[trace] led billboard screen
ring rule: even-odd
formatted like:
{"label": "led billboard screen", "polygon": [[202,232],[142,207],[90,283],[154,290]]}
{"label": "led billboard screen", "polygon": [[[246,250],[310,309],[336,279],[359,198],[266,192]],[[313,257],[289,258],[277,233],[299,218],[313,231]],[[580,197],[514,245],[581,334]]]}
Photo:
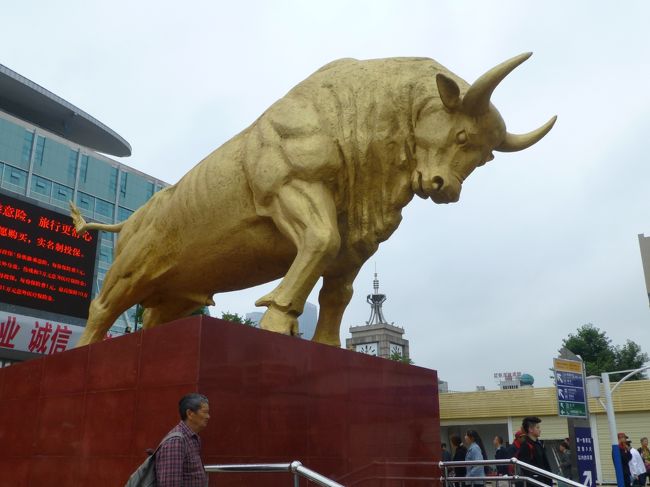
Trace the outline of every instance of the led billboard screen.
{"label": "led billboard screen", "polygon": [[92,283],[97,250],[97,232],[93,231],[81,236],[75,231],[71,218],[67,215],[46,209],[0,193],[0,301],[21,306],[87,319],[92,290]]}

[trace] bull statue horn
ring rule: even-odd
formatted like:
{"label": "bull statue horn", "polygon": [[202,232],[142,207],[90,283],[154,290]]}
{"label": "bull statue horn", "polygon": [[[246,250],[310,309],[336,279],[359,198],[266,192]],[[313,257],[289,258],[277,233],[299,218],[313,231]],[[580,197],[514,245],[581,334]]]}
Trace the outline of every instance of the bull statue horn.
{"label": "bull statue horn", "polygon": [[490,100],[492,94],[497,85],[513,70],[531,56],[533,52],[527,52],[514,57],[496,66],[484,74],[472,84],[463,98],[462,109],[466,114],[476,116],[481,115],[487,112],[489,108]]}
{"label": "bull statue horn", "polygon": [[523,150],[533,145],[543,138],[551,129],[556,122],[557,116],[554,116],[545,124],[541,127],[529,133],[520,135],[507,133],[502,143],[493,150],[503,152],[514,152]]}

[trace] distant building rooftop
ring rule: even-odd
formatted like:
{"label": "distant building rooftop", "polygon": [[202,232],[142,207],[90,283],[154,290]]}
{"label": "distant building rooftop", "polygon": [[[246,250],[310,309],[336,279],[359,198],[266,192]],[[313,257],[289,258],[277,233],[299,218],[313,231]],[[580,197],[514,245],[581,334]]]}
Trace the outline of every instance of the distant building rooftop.
{"label": "distant building rooftop", "polygon": [[21,75],[0,64],[0,109],[8,113],[69,140],[102,153],[120,157],[130,156],[132,151],[130,144],[118,134],[82,110]]}

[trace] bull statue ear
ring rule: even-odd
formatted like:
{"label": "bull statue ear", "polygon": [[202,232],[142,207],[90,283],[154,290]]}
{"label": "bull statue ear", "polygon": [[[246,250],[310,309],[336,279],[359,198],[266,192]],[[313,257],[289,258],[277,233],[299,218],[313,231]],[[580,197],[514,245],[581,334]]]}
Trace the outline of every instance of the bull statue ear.
{"label": "bull statue ear", "polygon": [[457,109],[460,105],[460,90],[456,82],[444,74],[440,73],[436,75],[436,81],[441,100],[444,105],[448,110],[453,111]]}

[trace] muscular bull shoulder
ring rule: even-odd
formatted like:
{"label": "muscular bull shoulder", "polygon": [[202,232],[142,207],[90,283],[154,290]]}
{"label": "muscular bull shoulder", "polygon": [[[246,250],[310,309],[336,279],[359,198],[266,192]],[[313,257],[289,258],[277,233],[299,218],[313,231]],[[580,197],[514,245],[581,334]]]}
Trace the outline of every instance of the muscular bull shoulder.
{"label": "muscular bull shoulder", "polygon": [[246,144],[246,158],[242,161],[257,204],[264,206],[279,190],[285,184],[295,178],[307,181],[334,181],[340,166],[338,144],[335,138],[328,130],[328,124],[323,120],[327,115],[318,110],[310,99],[290,94],[277,102],[258,120],[248,136]]}

